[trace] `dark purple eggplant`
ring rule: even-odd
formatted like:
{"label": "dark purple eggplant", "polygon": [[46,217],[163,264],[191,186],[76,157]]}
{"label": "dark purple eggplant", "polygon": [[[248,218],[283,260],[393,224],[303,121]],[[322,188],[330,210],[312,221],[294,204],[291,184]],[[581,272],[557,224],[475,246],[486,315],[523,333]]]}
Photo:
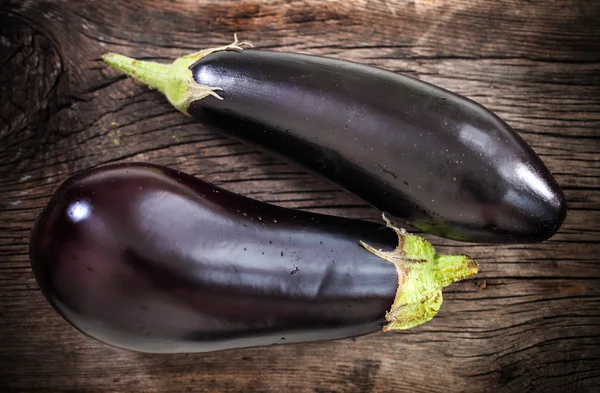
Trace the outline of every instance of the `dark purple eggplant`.
{"label": "dark purple eggplant", "polygon": [[135,351],[161,353],[217,351],[225,349],[338,339],[382,331],[407,329],[428,321],[436,314],[442,304],[442,288],[477,273],[477,263],[467,256],[437,254],[429,242],[389,225],[394,231],[373,223],[282,208],[238,195],[176,170],[151,164],[129,163],[104,166],[82,172],[66,180],[57,190],[39,216],[33,228],[30,241],[30,259],[35,277],[48,301],[65,319],[82,332],[104,343]]}
{"label": "dark purple eggplant", "polygon": [[341,187],[375,207],[427,233],[460,241],[499,243],[527,243],[544,241],[556,233],[564,221],[567,208],[562,190],[537,154],[510,126],[493,113],[469,99],[411,77],[352,62],[309,55],[241,49],[248,44],[236,42],[232,44],[184,56],[169,64],[140,61],[112,53],[104,56],[106,62],[146,84],[163,92],[176,108],[220,132],[271,153]]}

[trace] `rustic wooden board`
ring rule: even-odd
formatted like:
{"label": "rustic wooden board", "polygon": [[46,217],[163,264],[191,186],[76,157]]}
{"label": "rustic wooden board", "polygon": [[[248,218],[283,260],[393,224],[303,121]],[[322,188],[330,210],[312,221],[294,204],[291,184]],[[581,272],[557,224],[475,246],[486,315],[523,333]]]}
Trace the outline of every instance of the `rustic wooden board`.
{"label": "rustic wooden board", "polygon": [[[0,2],[0,391],[147,392],[485,392],[594,392],[600,385],[600,81],[600,2],[583,0],[529,1],[499,0],[277,1],[59,1],[18,0]],[[471,97],[503,116],[538,152],[564,188],[570,209],[563,229],[547,243],[522,246],[474,246],[428,237],[444,251],[468,252],[482,264],[479,277],[449,287],[441,312],[432,322],[406,332],[325,343],[251,349],[210,354],[155,356],[132,353],[108,347],[81,335],[62,320],[44,300],[32,276],[27,257],[28,232],[37,214],[59,183],[74,172],[111,161],[150,161],[187,171],[236,192],[284,206],[378,221],[380,214],[357,199],[293,167],[212,132],[172,109],[163,97],[106,67],[101,60],[103,52],[114,51],[147,59],[168,60],[188,52],[229,42],[235,32],[262,48],[325,55],[363,62],[415,76]]]}

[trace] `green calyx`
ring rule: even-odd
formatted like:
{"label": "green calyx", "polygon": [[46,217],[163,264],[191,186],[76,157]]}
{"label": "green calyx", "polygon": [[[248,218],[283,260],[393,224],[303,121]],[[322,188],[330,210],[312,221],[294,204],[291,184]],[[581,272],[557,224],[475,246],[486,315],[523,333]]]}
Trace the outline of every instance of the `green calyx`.
{"label": "green calyx", "polygon": [[114,53],[108,53],[103,56],[103,60],[109,65],[124,72],[133,78],[153,89],[157,89],[164,94],[172,105],[187,116],[190,103],[210,95],[219,99],[223,98],[215,92],[221,88],[198,84],[193,78],[191,66],[204,57],[214,52],[229,50],[242,51],[244,47],[252,47],[250,42],[239,42],[236,35],[234,35],[234,42],[228,45],[207,49],[180,57],[170,64],[165,64],[138,60]]}
{"label": "green calyx", "polygon": [[387,226],[395,231],[399,238],[399,244],[395,250],[388,252],[375,249],[361,241],[361,245],[370,252],[396,265],[399,278],[398,290],[393,305],[386,315],[387,324],[383,331],[408,329],[429,321],[437,314],[443,302],[442,289],[455,282],[476,275],[478,271],[478,265],[471,257],[464,255],[453,255],[437,254],[433,246],[425,239],[415,235],[408,234],[405,230],[397,228],[384,216]]}

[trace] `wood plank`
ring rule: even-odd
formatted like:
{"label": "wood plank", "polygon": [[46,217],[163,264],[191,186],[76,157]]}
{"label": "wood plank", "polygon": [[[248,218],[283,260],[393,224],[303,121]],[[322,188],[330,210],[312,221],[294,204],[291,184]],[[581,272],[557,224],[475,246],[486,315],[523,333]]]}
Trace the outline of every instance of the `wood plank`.
{"label": "wood plank", "polygon": [[[212,392],[482,392],[592,392],[600,383],[600,179],[600,3],[581,0],[535,2],[479,0],[300,1],[250,0],[162,2],[157,0],[91,1],[84,4],[31,0],[0,3],[0,236],[0,391],[155,392],[201,391]],[[443,251],[469,253],[482,264],[480,276],[447,288],[441,313],[429,323],[406,332],[374,335],[332,342],[198,354],[153,356],[114,349],[83,336],[61,319],[44,300],[31,273],[27,253],[28,233],[37,214],[60,182],[77,171],[109,162],[148,161],[175,167],[239,193],[283,206],[378,221],[380,213],[352,196],[289,165],[215,133],[175,111],[163,97],[106,67],[100,57],[109,50],[147,59],[168,60],[188,52],[229,42],[234,31],[260,48],[331,56],[371,64],[417,77],[475,99],[505,118],[535,149],[564,188],[570,210],[561,232],[543,244],[509,246],[467,245],[426,236]]]}

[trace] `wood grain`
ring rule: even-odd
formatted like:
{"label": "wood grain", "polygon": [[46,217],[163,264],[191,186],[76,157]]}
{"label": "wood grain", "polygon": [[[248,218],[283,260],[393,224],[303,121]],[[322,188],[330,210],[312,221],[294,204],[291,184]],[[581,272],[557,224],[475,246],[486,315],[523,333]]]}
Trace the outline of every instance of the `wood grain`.
{"label": "wood grain", "polygon": [[[238,1],[95,1],[81,2],[28,0],[0,2],[0,263],[0,392],[66,391],[81,392],[484,392],[594,392],[600,385],[600,97],[600,3],[593,1],[440,0]],[[28,234],[35,217],[60,182],[77,171],[110,162],[149,161],[175,167],[239,193],[284,206],[377,221],[380,213],[361,201],[287,164],[214,133],[173,110],[164,98],[103,65],[101,54],[112,51],[146,59],[167,60],[198,49],[229,43],[234,32],[262,48],[332,56],[366,63],[415,76],[475,99],[505,118],[535,148],[564,189],[570,210],[562,230],[544,244],[513,246],[469,245],[428,237],[440,250],[470,253],[482,266],[478,278],[448,287],[441,313],[430,323],[403,333],[371,335],[352,340],[202,354],[155,356],[132,353],[105,346],[78,333],[58,316],[45,301],[33,278],[27,256]]]}

